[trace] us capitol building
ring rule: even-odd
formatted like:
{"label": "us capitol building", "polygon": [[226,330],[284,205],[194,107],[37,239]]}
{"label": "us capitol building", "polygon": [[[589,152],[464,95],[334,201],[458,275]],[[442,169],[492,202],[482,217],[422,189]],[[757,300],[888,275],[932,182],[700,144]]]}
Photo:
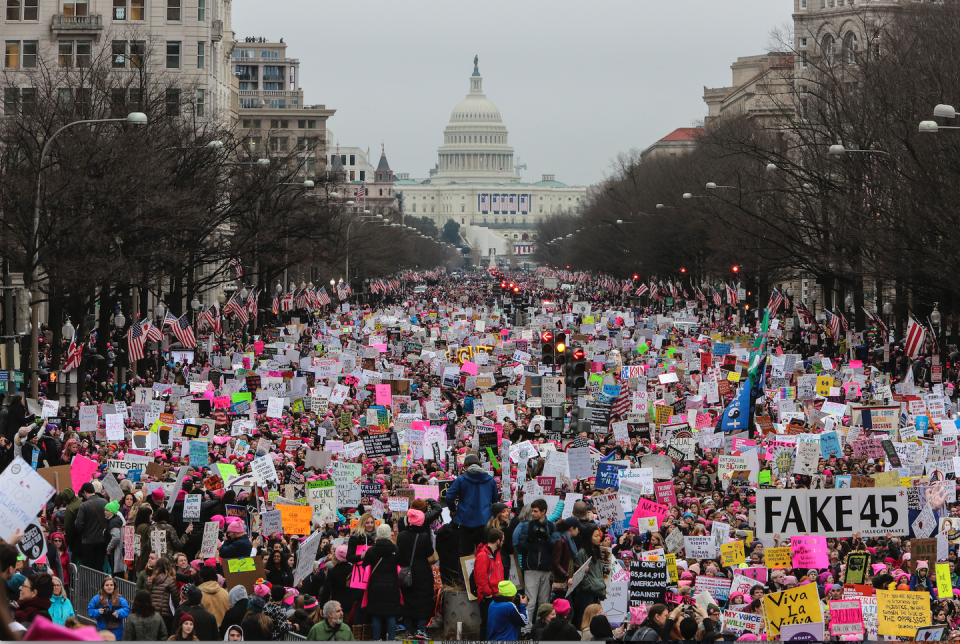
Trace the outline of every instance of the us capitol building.
{"label": "us capitol building", "polygon": [[475,58],[469,93],[454,109],[444,133],[443,144],[438,149],[438,163],[426,180],[398,179],[394,181],[395,190],[402,195],[404,215],[432,218],[440,230],[450,218],[461,225],[460,233],[483,265],[505,265],[511,250],[522,265],[524,256],[533,252],[533,234],[539,219],[557,214],[577,212],[588,190],[583,186],[568,186],[554,180],[554,175],[544,175],[541,181],[528,183],[515,173],[513,148],[509,146],[508,133],[498,108],[483,93],[477,58]]}

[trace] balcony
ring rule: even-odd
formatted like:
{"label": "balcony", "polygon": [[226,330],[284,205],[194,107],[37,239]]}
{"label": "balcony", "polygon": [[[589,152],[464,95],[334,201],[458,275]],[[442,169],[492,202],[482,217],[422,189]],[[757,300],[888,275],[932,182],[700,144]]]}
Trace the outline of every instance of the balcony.
{"label": "balcony", "polygon": [[494,230],[521,230],[532,229],[536,227],[536,223],[532,221],[526,224],[501,222],[497,223],[475,222],[472,224],[479,227],[485,227]]}
{"label": "balcony", "polygon": [[52,19],[51,30],[56,33],[81,33],[100,32],[104,28],[101,14],[96,14],[85,16],[74,16],[62,14],[54,14]]}
{"label": "balcony", "polygon": [[239,96],[244,97],[253,97],[276,98],[298,98],[302,97],[302,91],[282,90],[239,90]]}
{"label": "balcony", "polygon": [[221,42],[223,37],[223,28],[224,24],[222,20],[213,20],[211,28],[211,40],[214,42]]}

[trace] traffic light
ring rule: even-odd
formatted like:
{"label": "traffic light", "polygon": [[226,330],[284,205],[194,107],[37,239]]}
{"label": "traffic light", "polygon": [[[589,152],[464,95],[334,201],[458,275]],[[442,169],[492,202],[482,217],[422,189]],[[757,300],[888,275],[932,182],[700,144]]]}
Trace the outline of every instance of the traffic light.
{"label": "traffic light", "polygon": [[565,382],[567,390],[584,388],[586,384],[585,375],[585,353],[581,347],[568,349],[569,355],[566,366],[566,371]]}
{"label": "traffic light", "polygon": [[555,355],[554,364],[562,367],[566,362],[566,351],[567,347],[566,342],[566,336],[564,332],[560,332],[555,335],[554,339]]}
{"label": "traffic light", "polygon": [[740,266],[733,266],[732,268],[732,272],[736,275],[739,271]]}
{"label": "traffic light", "polygon": [[553,334],[549,331],[543,331],[541,334],[542,347],[541,351],[542,355],[541,360],[542,364],[547,365],[551,365],[555,364],[556,354],[556,348]]}

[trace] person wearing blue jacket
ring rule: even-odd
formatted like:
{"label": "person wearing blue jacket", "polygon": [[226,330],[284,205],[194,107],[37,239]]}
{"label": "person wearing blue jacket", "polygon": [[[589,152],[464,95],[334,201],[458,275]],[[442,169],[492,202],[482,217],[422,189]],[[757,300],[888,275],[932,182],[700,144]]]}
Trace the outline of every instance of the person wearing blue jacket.
{"label": "person wearing blue jacket", "polygon": [[115,581],[112,577],[107,577],[102,581],[100,593],[93,597],[88,604],[88,617],[97,621],[97,630],[110,630],[118,641],[123,640],[123,620],[130,615],[130,608],[127,602],[120,594]]}
{"label": "person wearing blue jacket", "polygon": [[52,580],[53,586],[53,594],[51,597],[51,605],[48,610],[54,623],[63,627],[67,618],[75,616],[73,606],[65,591],[62,581],[59,577],[54,576]]}
{"label": "person wearing blue jacket", "polygon": [[222,559],[247,558],[251,556],[253,547],[251,542],[245,531],[245,527],[242,521],[233,521],[226,528],[225,537],[225,541],[220,547],[219,554]]}
{"label": "person wearing blue jacket", "polygon": [[515,549],[522,556],[521,567],[523,574],[524,588],[530,601],[528,605],[528,620],[532,620],[535,611],[540,604],[549,602],[552,588],[551,575],[553,566],[552,553],[558,534],[554,523],[546,517],[548,507],[545,499],[537,499],[530,503],[531,520],[518,524],[513,537]]}
{"label": "person wearing blue jacket", "polygon": [[459,537],[459,546],[460,556],[468,556],[474,553],[477,547],[483,540],[485,526],[492,517],[491,506],[501,500],[500,490],[493,476],[481,469],[479,458],[472,453],[465,458],[464,463],[466,471],[458,477],[447,491],[446,502],[452,513],[456,510],[451,522],[457,526]]}
{"label": "person wearing blue jacket", "polygon": [[927,561],[918,561],[916,565],[916,571],[910,578],[910,582],[909,586],[911,591],[923,591],[928,592],[933,599],[938,599],[937,589],[936,585],[930,575],[930,571]]}
{"label": "person wearing blue jacket", "polygon": [[[518,641],[521,629],[528,624],[526,613],[513,602],[518,591],[512,582],[504,580],[498,584],[498,594],[493,599],[488,611],[488,631],[485,638],[489,641]],[[524,597],[520,597],[520,605],[525,606],[528,600]]]}

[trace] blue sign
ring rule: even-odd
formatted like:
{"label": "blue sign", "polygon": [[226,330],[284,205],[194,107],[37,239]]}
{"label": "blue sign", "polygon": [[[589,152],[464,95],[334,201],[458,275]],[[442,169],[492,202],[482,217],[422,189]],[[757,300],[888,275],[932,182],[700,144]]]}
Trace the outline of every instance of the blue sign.
{"label": "blue sign", "polygon": [[594,484],[594,489],[619,489],[619,472],[628,469],[626,465],[606,463],[599,463],[597,469],[596,480]]}
{"label": "blue sign", "polygon": [[925,435],[929,426],[929,417],[925,415],[919,415],[915,417],[915,424],[916,430],[920,433]]}
{"label": "blue sign", "polygon": [[713,355],[726,355],[730,353],[732,348],[730,344],[722,343],[715,343],[713,349]]}
{"label": "blue sign", "polygon": [[820,441],[821,457],[828,460],[832,455],[838,457],[838,458],[843,456],[843,452],[840,445],[839,440],[835,431],[832,431],[821,434]]}

